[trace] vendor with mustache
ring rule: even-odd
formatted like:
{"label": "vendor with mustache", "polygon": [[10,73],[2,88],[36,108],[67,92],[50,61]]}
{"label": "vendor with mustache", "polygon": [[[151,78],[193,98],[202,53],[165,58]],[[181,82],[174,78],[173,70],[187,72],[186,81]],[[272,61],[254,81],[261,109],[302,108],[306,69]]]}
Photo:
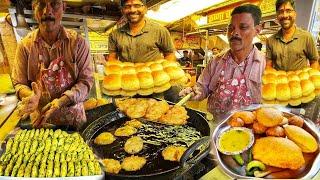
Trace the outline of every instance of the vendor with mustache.
{"label": "vendor with mustache", "polygon": [[310,66],[317,69],[319,66],[319,62],[318,64],[319,57],[315,41],[310,33],[298,27],[295,23],[297,14],[295,8],[295,0],[277,0],[275,5],[276,7],[277,19],[281,25],[281,29],[275,34],[268,38],[266,42],[266,51],[267,67],[269,68],[273,67],[277,70],[292,71],[299,70]]}
{"label": "vendor with mustache", "polygon": [[12,70],[12,78],[16,91],[17,95],[21,100],[20,115],[31,115],[33,127],[40,127],[47,123],[59,125],[69,125],[79,129],[86,120],[83,104],[83,101],[86,99],[93,84],[92,66],[90,62],[90,55],[88,43],[75,31],[64,28],[61,24],[62,16],[67,5],[61,0],[34,0],[32,4],[35,18],[39,24],[39,28],[28,34],[19,44],[17,48],[14,66]]}
{"label": "vendor with mustache", "polygon": [[212,113],[217,120],[221,120],[226,114],[232,110],[240,109],[254,103],[260,103],[261,99],[261,77],[265,67],[265,57],[253,44],[253,39],[261,30],[260,22],[261,20],[261,10],[257,5],[247,4],[235,8],[231,14],[230,24],[228,25],[227,34],[229,41],[230,49],[220,55],[214,57],[205,68],[199,78],[196,85],[192,88],[190,87],[185,89],[180,92],[180,95],[183,96],[189,93],[193,95],[192,100],[202,100],[208,97],[208,111]]}

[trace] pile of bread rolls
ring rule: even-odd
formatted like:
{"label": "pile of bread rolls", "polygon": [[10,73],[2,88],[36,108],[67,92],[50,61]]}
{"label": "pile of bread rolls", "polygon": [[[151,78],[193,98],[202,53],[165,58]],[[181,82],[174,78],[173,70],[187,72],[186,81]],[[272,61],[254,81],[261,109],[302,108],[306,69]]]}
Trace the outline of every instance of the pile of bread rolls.
{"label": "pile of bread rolls", "polygon": [[304,68],[306,69],[295,71],[287,71],[289,72],[281,71],[277,71],[273,69],[266,69],[262,78],[263,83],[262,88],[262,96],[264,104],[278,104],[286,106],[286,105],[297,106],[303,103],[307,103],[313,100],[316,96],[320,95],[320,74],[319,70],[310,68]]}
{"label": "pile of bread rolls", "polygon": [[107,95],[112,96],[120,95],[125,96],[133,96],[137,94],[144,96],[150,95],[154,93],[159,93],[163,92],[167,90],[173,85],[181,84],[185,84],[188,80],[188,79],[184,72],[177,62],[169,61],[162,59],[151,62],[143,63],[137,63],[114,61],[108,61],[105,66],[104,73],[105,71],[105,76],[103,82],[102,92]]}

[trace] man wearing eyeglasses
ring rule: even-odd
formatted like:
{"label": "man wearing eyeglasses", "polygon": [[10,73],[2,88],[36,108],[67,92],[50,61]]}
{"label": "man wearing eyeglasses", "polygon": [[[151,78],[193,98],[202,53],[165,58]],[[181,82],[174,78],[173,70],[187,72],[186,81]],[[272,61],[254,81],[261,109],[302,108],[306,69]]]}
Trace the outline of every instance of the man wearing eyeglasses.
{"label": "man wearing eyeglasses", "polygon": [[121,0],[120,3],[122,15],[127,19],[128,23],[123,26],[113,31],[109,36],[109,56],[108,60],[114,60],[119,59],[120,61],[137,62],[144,62],[153,61],[164,58],[168,60],[176,60],[174,53],[174,47],[168,30],[164,27],[144,17],[147,11],[146,2],[145,0]]}
{"label": "man wearing eyeglasses", "polygon": [[88,43],[75,31],[64,28],[61,24],[62,16],[66,8],[66,4],[61,0],[33,0],[33,4],[34,15],[40,27],[28,34],[19,44],[16,51],[15,64],[12,70],[12,78],[16,91],[18,97],[22,100],[20,112],[22,114],[31,116],[33,126],[40,127],[47,123],[59,125],[70,125],[78,129],[86,120],[83,103],[88,95],[93,83],[92,68],[90,64],[90,56]]}
{"label": "man wearing eyeglasses", "polygon": [[306,67],[318,68],[319,64],[318,62],[319,58],[315,42],[312,36],[309,32],[305,31],[298,27],[295,22],[297,14],[295,8],[295,0],[277,0],[276,3],[277,20],[280,22],[281,28],[278,32],[267,39],[266,45],[266,49],[267,67],[272,67],[278,70],[291,71],[302,69]]}

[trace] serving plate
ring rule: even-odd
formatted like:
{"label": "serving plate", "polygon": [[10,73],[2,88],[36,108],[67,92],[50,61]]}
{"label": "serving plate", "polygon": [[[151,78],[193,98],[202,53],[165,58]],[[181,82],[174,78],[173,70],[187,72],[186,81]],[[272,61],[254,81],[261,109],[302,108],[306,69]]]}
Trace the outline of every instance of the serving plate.
{"label": "serving plate", "polygon": [[[220,152],[217,148],[217,144],[216,143],[218,139],[220,134],[226,131],[232,127],[227,124],[229,118],[234,114],[232,113],[217,126],[213,133],[211,141],[212,145],[212,149],[219,165],[220,165],[224,172],[233,178],[242,179],[255,178],[251,176],[246,176],[245,166],[240,166],[234,161],[230,155],[225,155]],[[265,177],[270,179],[274,178],[281,179],[286,179],[290,178],[297,179],[312,179],[316,175],[320,168],[320,160],[319,147],[316,152],[312,153],[303,153],[306,163],[304,167],[297,170],[282,169],[269,175]],[[316,141],[320,144],[320,133],[319,129],[315,126],[313,122],[309,120],[304,118],[304,124],[303,128],[315,137]],[[281,109],[285,117],[290,117],[294,115],[294,114],[285,111]],[[248,151],[245,151],[242,155],[244,160],[248,159]],[[246,111],[253,111],[257,109],[257,107],[252,109],[246,109]]]}

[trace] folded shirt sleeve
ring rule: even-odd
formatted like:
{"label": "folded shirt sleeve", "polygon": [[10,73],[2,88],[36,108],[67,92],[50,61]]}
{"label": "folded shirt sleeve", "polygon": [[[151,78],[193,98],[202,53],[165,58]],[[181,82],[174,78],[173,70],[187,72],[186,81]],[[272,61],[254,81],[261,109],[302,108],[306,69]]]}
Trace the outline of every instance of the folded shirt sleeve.
{"label": "folded shirt sleeve", "polygon": [[94,80],[93,75],[93,66],[91,62],[91,58],[89,50],[89,46],[87,42],[81,37],[78,37],[78,42],[76,48],[76,61],[79,73],[77,78],[77,82],[75,84],[71,89],[64,92],[63,94],[67,96],[70,100],[72,104],[76,104],[85,101],[93,85]]}

